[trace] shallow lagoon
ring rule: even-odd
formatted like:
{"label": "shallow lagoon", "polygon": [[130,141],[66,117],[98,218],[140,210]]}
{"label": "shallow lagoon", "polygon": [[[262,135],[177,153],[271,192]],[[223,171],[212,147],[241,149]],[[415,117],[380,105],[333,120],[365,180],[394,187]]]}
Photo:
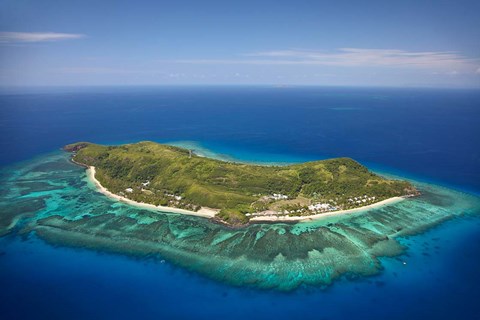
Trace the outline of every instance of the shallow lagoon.
{"label": "shallow lagoon", "polygon": [[[73,141],[88,140],[106,144],[150,140],[165,142],[176,140],[198,140],[215,154],[257,162],[297,162],[337,156],[349,156],[372,168],[421,181],[478,193],[480,180],[478,166],[480,129],[478,122],[479,91],[452,90],[315,88],[215,88],[66,88],[36,92],[22,91],[0,95],[2,165],[35,158],[3,169],[2,177],[23,176],[45,158],[43,154]],[[139,257],[69,246],[50,245],[33,233],[19,236],[18,232],[29,224],[19,224],[12,234],[0,238],[0,305],[5,318],[92,318],[129,319],[141,317],[154,319],[227,317],[231,319],[259,318],[288,319],[296,318],[313,319],[365,318],[372,319],[479,319],[478,300],[480,293],[480,220],[472,215],[450,219],[418,235],[397,238],[406,250],[401,256],[379,258],[382,269],[373,276],[354,278],[341,277],[325,288],[315,285],[286,292],[234,286],[211,279],[202,273],[172,264],[170,260],[157,257]],[[0,199],[8,193],[17,197],[43,189],[44,193],[35,193],[33,198],[18,199],[16,208],[28,215],[36,211],[36,217],[48,217],[53,212],[79,219],[76,208],[88,215],[129,211],[121,204],[116,204],[87,188],[82,171],[65,161],[55,184],[42,182],[44,167],[28,174],[29,180],[13,182],[20,188],[10,189],[11,183],[1,184]],[[9,210],[2,207],[1,218],[21,211]]]}
{"label": "shallow lagoon", "polygon": [[397,256],[408,251],[398,238],[421,233],[447,220],[480,214],[480,198],[471,195],[426,183],[414,182],[423,195],[393,204],[357,213],[308,222],[292,223],[253,224],[245,228],[233,229],[214,223],[207,219],[171,213],[145,210],[114,201],[97,192],[91,182],[87,180],[84,169],[69,162],[69,154],[57,152],[22,164],[13,169],[7,168],[2,172],[2,185],[6,187],[2,196],[2,233],[14,232],[24,236],[32,233],[51,244],[85,248],[167,262],[226,284],[241,287],[289,291],[302,287],[326,287],[339,278],[353,279],[378,274],[384,267],[380,258]]}

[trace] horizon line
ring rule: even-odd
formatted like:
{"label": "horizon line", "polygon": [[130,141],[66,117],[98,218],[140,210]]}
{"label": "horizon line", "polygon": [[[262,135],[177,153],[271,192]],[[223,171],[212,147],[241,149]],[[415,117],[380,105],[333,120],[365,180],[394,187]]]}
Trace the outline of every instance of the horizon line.
{"label": "horizon line", "polygon": [[193,83],[188,84],[82,84],[78,85],[72,84],[67,84],[59,85],[55,84],[37,85],[38,84],[30,85],[17,84],[9,85],[0,85],[0,89],[43,88],[95,88],[120,87],[124,88],[155,87],[256,87],[289,88],[309,87],[342,88],[380,88],[403,89],[436,89],[469,90],[480,90],[480,86],[461,86],[457,87],[447,86],[410,85],[398,86],[400,85],[340,85],[334,84],[330,85],[326,84],[263,84],[243,84],[221,83],[209,83],[205,84]]}

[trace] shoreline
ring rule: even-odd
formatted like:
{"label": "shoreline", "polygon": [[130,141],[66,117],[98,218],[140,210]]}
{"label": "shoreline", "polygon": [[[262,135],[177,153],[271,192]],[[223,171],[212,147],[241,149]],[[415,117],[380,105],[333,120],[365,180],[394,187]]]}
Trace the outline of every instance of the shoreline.
{"label": "shoreline", "polygon": [[403,197],[393,197],[372,204],[352,209],[340,210],[322,213],[306,216],[277,216],[273,215],[267,216],[259,216],[251,218],[250,217],[250,221],[255,222],[294,222],[292,221],[301,222],[312,221],[339,215],[346,215],[358,212],[380,207],[391,204],[399,202],[406,199]]}
{"label": "shoreline", "polygon": [[[97,191],[112,199],[131,205],[141,208],[165,212],[176,213],[214,219],[219,210],[203,207],[197,212],[189,210],[164,206],[156,206],[151,204],[139,202],[118,195],[111,192],[103,186],[101,184],[95,177],[95,167],[82,165],[87,168],[87,177],[96,187]],[[278,216],[274,215],[264,216],[258,216],[250,218],[249,223],[278,222],[305,222],[324,219],[329,217],[345,215],[380,207],[391,204],[396,203],[405,199],[404,197],[393,197],[388,199],[365,206],[351,209],[328,212],[306,216]]]}
{"label": "shoreline", "polygon": [[86,171],[88,179],[93,182],[97,190],[101,193],[112,199],[145,209],[155,210],[159,211],[184,214],[188,215],[192,215],[207,218],[213,218],[219,212],[213,209],[202,207],[198,212],[178,208],[162,206],[156,206],[151,204],[139,202],[118,195],[111,192],[103,186],[100,183],[95,177],[95,166],[89,166]]}

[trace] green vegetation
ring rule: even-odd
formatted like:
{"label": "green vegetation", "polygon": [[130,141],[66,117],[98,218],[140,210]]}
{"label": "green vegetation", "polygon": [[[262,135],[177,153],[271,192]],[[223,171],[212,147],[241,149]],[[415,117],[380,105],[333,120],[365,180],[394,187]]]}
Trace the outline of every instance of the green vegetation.
{"label": "green vegetation", "polygon": [[[303,163],[285,166],[263,166],[221,161],[197,156],[186,149],[150,142],[146,142],[117,146],[105,146],[81,142],[66,146],[65,150],[74,152],[73,160],[78,163],[96,167],[96,178],[111,192],[125,196],[132,200],[159,205],[164,205],[192,210],[197,210],[201,207],[220,209],[219,218],[230,224],[245,224],[250,214],[269,209],[286,210],[283,214],[296,215],[296,211],[290,212],[288,208],[302,206],[298,214],[312,214],[306,204],[327,203],[332,206],[327,210],[347,209],[368,204],[364,201],[356,202],[351,199],[368,196],[369,202],[376,202],[390,197],[416,194],[415,188],[407,181],[388,180],[370,172],[367,168],[349,158],[341,158]],[[285,204],[279,205],[287,196],[289,200]],[[298,205],[294,199],[301,199]],[[283,197],[279,200],[275,195]]]}

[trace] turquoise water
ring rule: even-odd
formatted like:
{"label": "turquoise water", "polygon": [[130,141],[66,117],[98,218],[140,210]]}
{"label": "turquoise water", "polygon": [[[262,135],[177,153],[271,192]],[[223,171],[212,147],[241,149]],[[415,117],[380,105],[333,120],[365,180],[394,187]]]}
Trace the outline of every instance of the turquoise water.
{"label": "turquoise water", "polygon": [[[480,207],[480,198],[457,191],[421,182],[414,183],[422,192],[421,196],[379,208],[367,210],[359,213],[294,224],[279,223],[271,224],[253,224],[245,228],[233,229],[213,223],[206,219],[172,213],[146,210],[113,201],[97,192],[92,182],[87,179],[84,169],[71,163],[67,153],[57,152],[2,170],[2,184],[5,188],[2,195],[2,234],[15,233],[19,235],[33,234],[51,244],[85,248],[168,262],[211,279],[233,286],[284,291],[312,287],[327,287],[340,278],[355,279],[359,277],[376,275],[384,269],[380,257],[397,256],[405,252],[406,247],[398,238],[421,233],[443,222],[461,217],[478,215]],[[196,144],[196,151],[207,155],[222,157]]]}
{"label": "turquoise water", "polygon": [[[478,123],[479,91],[322,88],[96,88],[33,93],[20,91],[0,95],[0,146],[2,151],[0,175],[0,290],[1,318],[84,319],[180,319],[184,318],[275,319],[387,319],[479,319],[478,297],[480,293],[480,223],[478,217],[480,130]],[[414,180],[424,191],[422,197],[363,214],[307,224],[256,225],[244,230],[231,230],[199,218],[140,210],[107,199],[88,184],[83,169],[72,165],[65,154],[53,151],[68,143],[85,140],[100,143],[119,143],[151,140],[160,142],[187,141],[200,153],[229,160],[269,163],[291,163],[337,156],[349,156],[375,170]]]}

